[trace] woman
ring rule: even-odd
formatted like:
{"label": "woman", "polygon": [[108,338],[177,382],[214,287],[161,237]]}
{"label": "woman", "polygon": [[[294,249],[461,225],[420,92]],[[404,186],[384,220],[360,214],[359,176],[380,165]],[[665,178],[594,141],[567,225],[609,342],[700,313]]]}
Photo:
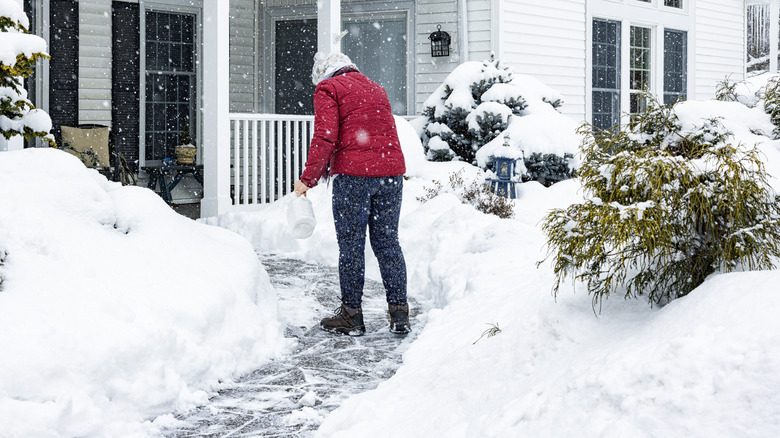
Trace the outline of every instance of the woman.
{"label": "woman", "polygon": [[405,163],[389,101],[383,88],[362,74],[346,55],[339,53],[317,53],[313,67],[312,80],[316,86],[314,98],[315,118],[314,132],[305,168],[299,180],[294,183],[295,194],[302,196],[324,176],[333,175],[333,210],[339,250],[339,273],[342,304],[334,316],[322,319],[320,328],[332,332],[360,336],[366,332],[361,311],[365,264],[364,255],[366,228],[369,232],[371,247],[378,260],[387,299],[391,333],[408,334],[409,328],[405,261],[398,239],[398,230]]}

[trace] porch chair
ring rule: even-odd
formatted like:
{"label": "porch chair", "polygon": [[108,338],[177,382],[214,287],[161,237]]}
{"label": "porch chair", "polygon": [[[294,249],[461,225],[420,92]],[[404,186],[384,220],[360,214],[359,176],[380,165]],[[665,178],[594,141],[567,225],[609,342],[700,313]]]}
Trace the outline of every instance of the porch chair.
{"label": "porch chair", "polygon": [[80,124],[75,127],[61,125],[62,149],[79,158],[87,167],[96,169],[110,180],[117,181],[118,177],[120,161],[113,140],[110,128],[104,125],[96,124]]}

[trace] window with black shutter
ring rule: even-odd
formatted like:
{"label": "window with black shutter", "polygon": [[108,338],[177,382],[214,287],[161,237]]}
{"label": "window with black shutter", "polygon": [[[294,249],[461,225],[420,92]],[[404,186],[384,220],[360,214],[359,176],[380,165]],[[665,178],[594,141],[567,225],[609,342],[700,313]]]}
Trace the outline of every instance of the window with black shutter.
{"label": "window with black shutter", "polygon": [[49,51],[51,58],[50,63],[49,114],[52,120],[53,127],[52,131],[58,144],[61,144],[61,125],[76,126],[78,122],[78,77],[79,55],[79,28],[78,5],[77,0],[50,0],[50,34]]}

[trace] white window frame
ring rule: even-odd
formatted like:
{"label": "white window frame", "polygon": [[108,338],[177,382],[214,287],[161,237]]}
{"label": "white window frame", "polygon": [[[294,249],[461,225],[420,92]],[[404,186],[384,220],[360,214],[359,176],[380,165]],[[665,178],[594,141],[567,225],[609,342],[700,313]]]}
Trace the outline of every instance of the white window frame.
{"label": "white window frame", "polygon": [[592,28],[594,18],[621,21],[621,73],[621,124],[629,124],[629,95],[630,65],[629,52],[630,30],[631,26],[651,28],[651,75],[650,92],[663,101],[664,60],[663,53],[664,32],[666,28],[687,32],[687,74],[686,95],[690,97],[695,89],[695,79],[694,68],[696,64],[695,47],[693,39],[694,17],[688,12],[691,0],[683,1],[683,9],[663,6],[663,0],[653,0],[650,4],[634,0],[591,0],[588,4],[586,12],[586,39],[587,43],[586,58],[586,85],[585,116],[587,121],[592,121],[592,101],[593,97],[592,86],[592,45],[593,41]]}
{"label": "white window frame", "polygon": [[169,0],[161,2],[139,0],[140,20],[139,54],[140,58],[139,85],[139,100],[140,104],[139,113],[139,168],[151,164],[159,164],[160,160],[146,160],[146,110],[146,11],[191,14],[195,15],[195,60],[196,69],[195,116],[197,145],[198,151],[197,156],[200,161],[203,157],[202,142],[203,135],[202,128],[203,113],[200,109],[203,92],[203,65],[201,61],[203,41],[203,30],[202,22],[203,18],[202,0]]}
{"label": "white window frame", "polygon": [[769,49],[770,47],[769,58],[770,62],[769,67],[769,72],[778,72],[778,57],[780,55],[778,47],[780,35],[780,21],[776,18],[780,16],[780,0],[746,0],[745,8],[746,6],[754,4],[769,4],[769,14],[770,18],[769,23]]}

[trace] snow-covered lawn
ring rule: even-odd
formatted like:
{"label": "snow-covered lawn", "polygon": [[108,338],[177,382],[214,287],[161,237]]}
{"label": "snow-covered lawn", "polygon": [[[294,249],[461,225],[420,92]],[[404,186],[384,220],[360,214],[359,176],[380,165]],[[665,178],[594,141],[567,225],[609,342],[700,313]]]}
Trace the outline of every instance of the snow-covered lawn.
{"label": "snow-covered lawn", "polygon": [[[632,436],[780,437],[780,301],[780,270],[715,275],[690,295],[659,309],[641,301],[612,297],[596,315],[584,287],[564,287],[556,300],[551,294],[553,278],[549,263],[535,264],[545,257],[544,239],[538,221],[551,208],[577,202],[583,194],[576,179],[545,188],[535,183],[524,183],[511,220],[484,215],[447,193],[425,203],[418,201],[433,179],[446,180],[450,173],[465,167],[468,177],[480,172],[460,163],[427,163],[405,133],[405,151],[411,164],[404,191],[400,236],[408,265],[410,293],[421,305],[428,323],[406,354],[398,373],[375,390],[352,397],[323,421],[320,437],[359,436],[503,437],[512,436]],[[319,222],[312,238],[295,240],[286,226],[286,198],[255,213],[230,214],[197,223],[175,215],[156,195],[144,188],[119,186],[84,168],[76,158],[54,149],[0,153],[0,278],[0,436],[153,436],[169,412],[203,403],[219,379],[235,378],[286,349],[279,328],[275,293],[253,249],[335,266],[337,251],[328,184],[321,184],[308,192]],[[754,133],[773,129],[765,114],[737,103],[689,102],[678,110],[685,123],[717,114],[745,145],[760,141],[770,175],[780,176],[780,143]],[[374,257],[368,254],[368,276],[380,278]],[[476,339],[494,325],[501,329],[495,336]]]}

